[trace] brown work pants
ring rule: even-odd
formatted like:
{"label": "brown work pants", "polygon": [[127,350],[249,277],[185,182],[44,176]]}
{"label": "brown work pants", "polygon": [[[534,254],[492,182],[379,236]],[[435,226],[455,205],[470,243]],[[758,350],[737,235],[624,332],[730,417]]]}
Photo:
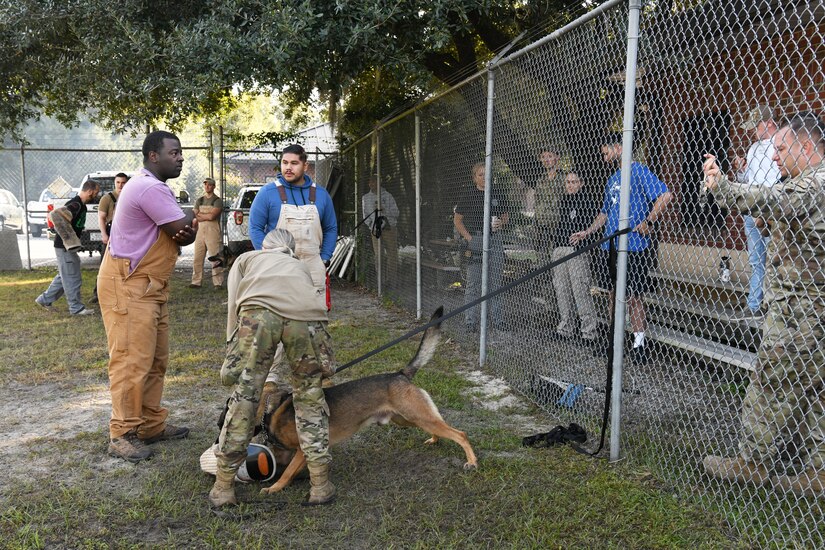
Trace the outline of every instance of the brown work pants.
{"label": "brown work pants", "polygon": [[[129,274],[129,260],[112,258],[107,251],[98,276],[98,295],[109,348],[109,373],[112,413],[110,424],[110,438],[116,438],[134,430],[141,439],[152,438],[164,430],[168,411],[160,405],[169,356],[168,348],[169,336],[168,311],[166,301],[168,296],[166,279],[156,271],[143,272],[140,265],[135,273]],[[151,265],[156,252],[153,248],[147,256]],[[175,259],[161,258],[158,263]]]}

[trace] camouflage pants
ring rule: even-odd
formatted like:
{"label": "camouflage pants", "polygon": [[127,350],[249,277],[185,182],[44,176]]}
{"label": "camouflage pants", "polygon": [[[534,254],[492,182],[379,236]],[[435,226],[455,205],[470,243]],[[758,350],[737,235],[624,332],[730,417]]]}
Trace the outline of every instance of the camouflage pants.
{"label": "camouflage pants", "polygon": [[822,469],[825,464],[825,387],[823,383],[825,372],[825,299],[785,294],[772,301],[764,323],[762,343],[758,352],[757,366],[743,403],[743,432],[740,441],[740,450],[742,458],[762,463],[769,467],[787,471],[802,468]]}
{"label": "camouflage pants", "polygon": [[283,343],[289,367],[299,444],[309,463],[323,464],[330,462],[328,420],[329,412],[322,388],[322,379],[331,376],[336,368],[330,345],[330,339],[323,322],[304,322],[285,319],[265,308],[241,309],[238,333],[230,342],[221,372],[222,382],[226,385],[235,383],[224,424],[219,437],[217,456],[218,469],[227,473],[235,473],[243,461],[255,427],[255,415],[265,380],[279,342]]}

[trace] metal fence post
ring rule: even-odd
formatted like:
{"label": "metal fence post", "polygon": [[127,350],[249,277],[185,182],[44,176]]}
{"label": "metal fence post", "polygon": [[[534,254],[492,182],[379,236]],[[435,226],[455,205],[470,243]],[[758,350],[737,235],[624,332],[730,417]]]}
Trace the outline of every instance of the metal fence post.
{"label": "metal fence post", "polygon": [[221,182],[222,187],[226,186],[225,185],[225,154],[224,133],[223,126],[219,126],[219,147],[220,151],[219,160],[219,178]]}
{"label": "metal fence post", "polygon": [[213,131],[211,125],[210,125],[208,133],[209,143],[209,177],[214,179],[214,152]]}
{"label": "metal fence post", "polygon": [[[381,131],[376,129],[376,185],[377,207],[379,210],[374,217],[375,224],[381,214],[380,210],[381,204]],[[382,280],[382,247],[379,240],[378,246],[373,246],[375,257],[377,284],[377,292],[379,297],[383,295]],[[368,177],[372,178],[374,174],[369,174]]]}
{"label": "metal fence post", "polygon": [[32,270],[31,257],[31,245],[30,241],[31,235],[31,231],[28,224],[28,202],[26,178],[25,159],[25,147],[21,142],[20,150],[21,172],[21,180],[24,209],[25,222],[23,225],[25,229],[26,237],[27,265],[29,270]]}
{"label": "metal fence post", "polygon": [[[482,248],[483,248],[481,278],[481,296],[486,295],[488,291],[489,249],[490,234],[492,182],[493,127],[494,105],[494,72],[493,65],[489,64],[487,68],[488,79],[487,96],[486,130],[485,147],[485,168],[484,213]],[[489,309],[489,300],[481,303],[480,316],[480,323],[479,364],[483,366],[486,362],[487,318],[487,313]]]}
{"label": "metal fence post", "polygon": [[364,285],[364,281],[359,280],[362,250],[361,240],[359,237],[358,229],[356,227],[363,214],[359,214],[361,206],[358,195],[358,170],[359,160],[357,147],[353,147],[353,194],[354,206],[353,235],[355,250],[353,263],[355,276],[354,277],[356,283]]}
{"label": "metal fence post", "polygon": [[414,181],[415,189],[415,229],[416,251],[416,319],[420,319],[422,314],[422,295],[421,262],[421,158],[420,111],[415,111],[414,119],[415,125],[415,150],[414,155],[415,177]]}
{"label": "metal fence post", "polygon": [[[623,129],[619,226],[620,231],[629,225],[631,169],[633,150],[637,58],[641,0],[630,0],[628,22],[627,52],[623,123]],[[620,448],[622,379],[623,352],[626,304],[627,258],[628,235],[624,234],[619,237],[617,267],[617,278],[615,291],[616,305],[614,314],[615,330],[613,336],[614,348],[611,410],[610,461],[619,460]]]}

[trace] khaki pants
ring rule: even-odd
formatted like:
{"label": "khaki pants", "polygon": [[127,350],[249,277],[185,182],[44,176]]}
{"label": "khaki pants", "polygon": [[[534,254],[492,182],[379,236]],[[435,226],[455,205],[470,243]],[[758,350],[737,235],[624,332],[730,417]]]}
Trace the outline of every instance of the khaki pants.
{"label": "khaki pants", "polygon": [[128,273],[128,260],[106,258],[98,279],[98,293],[104,325],[106,329],[110,359],[109,364],[110,391],[112,400],[112,414],[110,422],[110,438],[116,438],[134,430],[141,439],[152,438],[164,430],[168,411],[160,405],[168,362],[168,314],[167,303],[158,301],[166,286],[146,276],[134,276],[127,279],[123,278],[124,273]]}
{"label": "khaki pants", "polygon": [[[218,222],[214,221],[208,222],[199,222],[198,229],[194,247],[193,272],[191,283],[195,285],[201,285],[203,277],[204,261],[207,256],[207,251],[209,256],[217,254],[220,250],[222,244],[220,227]],[[212,282],[214,286],[221,286],[223,283],[223,267],[216,267],[212,269]]]}
{"label": "khaki pants", "polygon": [[376,239],[373,235],[371,238],[376,262],[376,274],[378,267],[377,263],[378,261],[379,248],[381,248],[381,257],[384,269],[382,272],[382,277],[384,281],[392,280],[395,281],[397,276],[398,256],[397,233],[394,227],[385,226],[382,230],[380,239]]}
{"label": "khaki pants", "polygon": [[[576,329],[576,313],[580,321],[579,329],[583,338],[593,340],[596,336],[598,324],[592,297],[590,293],[591,281],[589,262],[589,254],[585,253],[563,263],[552,270],[552,278],[560,317],[560,321],[556,329],[559,334],[566,336],[573,336]],[[574,252],[574,247],[556,247],[552,253],[552,262]]]}

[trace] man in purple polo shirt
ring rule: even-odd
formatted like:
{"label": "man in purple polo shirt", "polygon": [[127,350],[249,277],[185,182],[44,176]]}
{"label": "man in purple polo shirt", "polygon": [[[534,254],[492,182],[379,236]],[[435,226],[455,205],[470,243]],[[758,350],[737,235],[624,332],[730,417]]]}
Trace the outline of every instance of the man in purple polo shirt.
{"label": "man in purple polo shirt", "polygon": [[109,374],[112,403],[109,454],[135,463],[148,458],[154,453],[146,444],[189,436],[189,428],[174,426],[166,421],[168,412],[161,404],[165,373],[168,365],[168,281],[178,257],[179,246],[194,243],[197,227],[191,213],[185,214],[178,205],[172,192],[165,182],[180,175],[183,159],[180,140],[169,132],[157,131],[149,134],[143,144],[144,167],[121,192],[114,218],[109,244],[98,275],[98,293],[109,349]]}

